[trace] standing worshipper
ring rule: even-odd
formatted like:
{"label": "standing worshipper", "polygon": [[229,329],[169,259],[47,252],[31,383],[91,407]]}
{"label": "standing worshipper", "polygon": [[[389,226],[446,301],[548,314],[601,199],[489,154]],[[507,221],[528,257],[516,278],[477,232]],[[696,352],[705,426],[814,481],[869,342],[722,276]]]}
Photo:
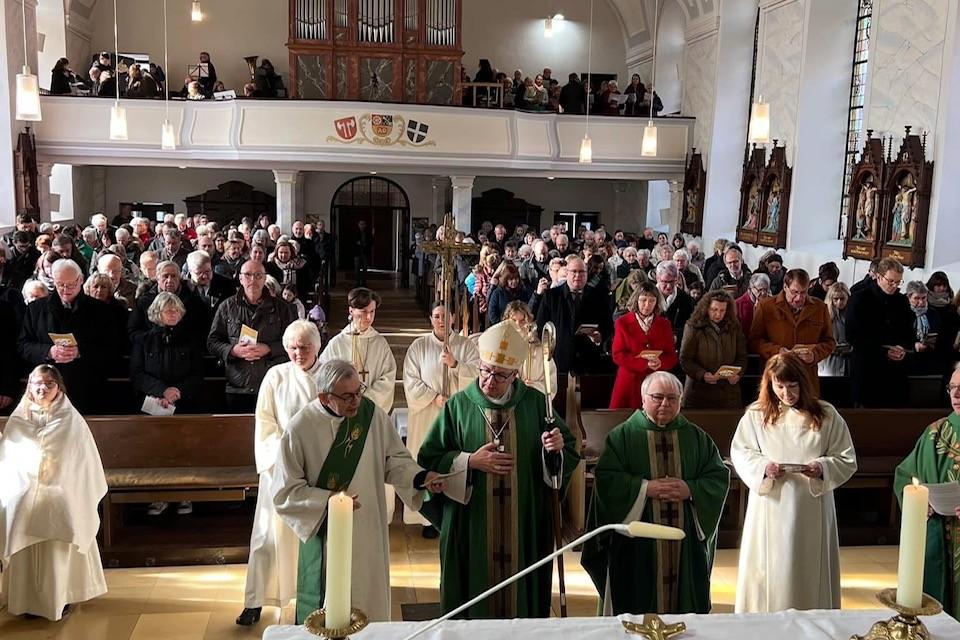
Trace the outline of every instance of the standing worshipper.
{"label": "standing worshipper", "polygon": [[625,613],[710,613],[710,579],[720,518],[729,486],[730,475],[712,438],[680,414],[682,387],[678,378],[667,372],[653,372],[642,384],[643,407],[609,433],[597,469],[587,528],[639,520],[683,529],[687,536],[681,541],[635,539],[609,532],[586,542],[581,561],[600,594],[604,616]]}
{"label": "standing worshipper", "polygon": [[[957,440],[960,429],[960,366],[953,370],[947,389],[953,412],[947,417],[936,421],[923,432],[914,449],[896,469],[894,483],[896,498],[902,503],[903,489],[915,478],[922,483],[956,483],[960,478],[960,472],[956,469]],[[928,508],[926,544],[923,579],[923,592],[935,598],[942,603],[946,613],[960,619],[960,566],[957,561],[957,546],[960,539],[960,506],[950,515],[941,515]]]}
{"label": "standing worshipper", "polygon": [[[685,408],[716,409],[739,409],[743,406],[739,382],[747,364],[746,340],[735,311],[733,299],[725,291],[709,291],[703,295],[687,325],[680,351],[680,362],[686,376],[684,392]],[[722,367],[739,367],[740,371],[727,370],[727,375],[723,374]]]}
{"label": "standing worshipper", "polygon": [[370,264],[372,260],[373,246],[373,230],[368,228],[368,223],[364,220],[360,220],[357,225],[356,238],[354,249],[354,255],[355,277],[357,287],[365,287],[368,270]]}
{"label": "standing worshipper", "polygon": [[308,614],[324,606],[324,574],[327,533],[327,503],[333,493],[344,492],[353,497],[355,510],[353,526],[351,600],[353,606],[363,609],[371,621],[390,621],[390,557],[387,507],[383,483],[395,486],[405,505],[418,509],[423,503],[422,490],[443,491],[446,483],[436,478],[437,474],[423,470],[414,462],[386,413],[364,396],[364,386],[352,364],[341,360],[330,360],[321,365],[316,374],[318,395],[292,418],[280,440],[273,476],[272,492],[276,512],[300,540],[297,580],[296,622],[301,625]]}
{"label": "standing worshipper", "polygon": [[59,621],[72,603],[84,602],[108,592],[96,539],[99,527],[98,504],[107,492],[106,479],[96,444],[85,421],[67,397],[63,379],[55,367],[43,364],[36,367],[29,376],[25,395],[8,420],[0,440],[0,523],[0,560],[4,567],[0,600],[6,600],[7,611],[13,615],[39,616],[52,621]]}
{"label": "standing worshipper", "polygon": [[[444,301],[436,301],[430,315],[432,333],[418,338],[408,347],[403,368],[403,383],[408,407],[407,446],[414,458],[418,455],[421,444],[449,397],[470,385],[478,377],[479,353],[473,342],[453,332],[452,328],[453,316],[447,312]],[[404,509],[404,524],[422,524],[424,538],[436,538],[436,531],[416,510]],[[443,381],[446,376],[446,391]]]}
{"label": "standing worshipper", "polygon": [[[449,399],[421,446],[418,461],[426,468],[456,475],[449,479],[443,504],[440,543],[441,569],[440,595],[443,612],[450,611],[550,553],[554,548],[551,501],[553,492],[546,469],[547,454],[561,455],[561,490],[565,489],[579,461],[574,438],[560,419],[550,431],[545,431],[546,401],[543,394],[524,385],[516,378],[526,356],[527,342],[509,323],[500,323],[486,330],[479,339],[480,363],[478,380]],[[549,617],[553,566],[549,564],[469,609],[464,616],[470,618]]]}
{"label": "standing worshipper", "polygon": [[291,323],[284,332],[282,342],[290,361],[273,367],[265,375],[258,394],[255,416],[255,454],[259,485],[247,569],[244,608],[236,620],[237,625],[248,626],[258,621],[263,606],[285,607],[296,595],[296,572],[298,541],[291,529],[278,517],[274,508],[271,490],[275,464],[282,437],[294,416],[317,396],[317,374],[321,364],[318,358],[322,339],[315,325],[309,321],[299,320]]}
{"label": "standing worshipper", "polygon": [[549,367],[545,370],[541,340],[537,334],[537,328],[534,316],[527,304],[521,301],[514,301],[507,305],[502,320],[512,322],[519,333],[527,339],[528,345],[526,358],[520,370],[519,377],[526,386],[547,394],[547,375],[549,375],[549,395],[552,402],[556,395],[558,375],[555,359],[551,357],[549,361]]}
{"label": "standing worshipper", "polygon": [[857,470],[856,457],[847,425],[833,406],[818,399],[804,363],[795,354],[774,355],[765,367],[758,400],[749,407],[739,423],[731,447],[731,457],[735,470],[750,492],[741,543],[735,609],[737,613],[761,613],[795,609],[839,609],[841,604],[840,559],[836,510],[832,491],[844,484]]}

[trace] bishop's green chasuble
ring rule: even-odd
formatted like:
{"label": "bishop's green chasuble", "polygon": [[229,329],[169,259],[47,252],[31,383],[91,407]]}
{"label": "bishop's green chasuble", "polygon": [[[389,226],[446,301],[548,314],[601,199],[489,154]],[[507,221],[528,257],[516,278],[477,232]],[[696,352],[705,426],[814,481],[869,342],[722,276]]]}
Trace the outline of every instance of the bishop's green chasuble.
{"label": "bishop's green chasuble", "polygon": [[[460,453],[472,453],[488,443],[496,442],[516,458],[512,472],[505,476],[489,475],[475,470],[467,471],[472,493],[466,505],[443,498],[440,526],[441,602],[444,612],[448,612],[552,552],[554,548],[552,521],[552,491],[544,479],[541,436],[545,422],[545,399],[542,393],[515,380],[510,400],[503,405],[497,405],[484,396],[475,380],[470,387],[452,396],[431,428],[419,452],[418,463],[426,469],[447,473]],[[549,564],[471,608],[465,618],[549,617],[553,564]],[[564,423],[558,418],[556,424],[563,434],[563,490],[579,461],[574,439]]]}
{"label": "bishop's green chasuble", "polygon": [[[346,491],[354,476],[363,451],[374,413],[374,403],[364,396],[355,417],[343,419],[337,431],[333,446],[328,453],[314,486],[335,492]],[[297,580],[296,623],[301,625],[308,615],[323,606],[325,587],[326,565],[327,520],[325,518],[317,534],[307,542],[300,542]]]}
{"label": "bishop's green chasuble", "polygon": [[630,538],[615,532],[602,534],[585,543],[581,560],[603,600],[608,584],[613,613],[710,613],[710,578],[719,522],[729,486],[729,473],[713,440],[704,432],[681,415],[664,427],[658,427],[641,411],[636,411],[629,419],[609,433],[595,472],[594,490],[587,522],[587,529],[624,522],[637,500],[643,482],[668,476],[683,479],[690,488],[691,498],[681,503],[646,498],[639,520],[681,528],[687,533],[683,541],[664,541]]}
{"label": "bishop's green chasuble", "polygon": [[[921,483],[943,483],[960,481],[960,416],[954,413],[948,417],[934,423],[927,428],[916,444],[912,453],[896,468],[894,486],[897,500],[902,503],[903,488],[916,477]],[[935,514],[928,518],[927,527],[923,591],[942,603],[945,611],[955,618],[960,619],[960,528],[960,521],[955,517]]]}

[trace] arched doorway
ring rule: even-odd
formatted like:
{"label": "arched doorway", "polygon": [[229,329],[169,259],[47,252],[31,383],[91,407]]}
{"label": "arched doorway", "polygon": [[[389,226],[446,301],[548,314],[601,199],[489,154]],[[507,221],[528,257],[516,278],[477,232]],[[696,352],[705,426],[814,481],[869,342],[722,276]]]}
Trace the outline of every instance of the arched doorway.
{"label": "arched doorway", "polygon": [[331,229],[337,239],[338,269],[345,271],[353,271],[357,226],[360,221],[365,221],[373,233],[373,253],[370,267],[372,271],[401,272],[401,286],[408,286],[409,271],[406,267],[408,261],[410,228],[410,211],[408,195],[398,184],[388,179],[374,176],[352,178],[340,186],[333,196],[331,207]]}

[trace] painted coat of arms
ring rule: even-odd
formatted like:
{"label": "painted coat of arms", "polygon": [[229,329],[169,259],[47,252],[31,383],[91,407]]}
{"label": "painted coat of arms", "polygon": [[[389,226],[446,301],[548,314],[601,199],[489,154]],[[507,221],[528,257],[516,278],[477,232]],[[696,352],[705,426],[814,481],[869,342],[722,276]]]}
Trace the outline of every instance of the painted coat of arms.
{"label": "painted coat of arms", "polygon": [[380,147],[395,146],[419,147],[436,146],[436,142],[429,139],[429,124],[411,119],[407,121],[402,115],[369,113],[360,116],[359,120],[353,116],[338,119],[334,121],[335,136],[328,136],[326,141],[347,144],[372,144]]}

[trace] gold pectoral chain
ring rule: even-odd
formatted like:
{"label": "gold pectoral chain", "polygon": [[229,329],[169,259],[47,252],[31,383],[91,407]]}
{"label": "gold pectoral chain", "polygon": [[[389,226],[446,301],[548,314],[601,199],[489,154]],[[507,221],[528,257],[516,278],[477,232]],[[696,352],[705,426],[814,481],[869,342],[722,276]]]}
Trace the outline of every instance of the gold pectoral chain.
{"label": "gold pectoral chain", "polygon": [[495,429],[486,414],[483,408],[478,405],[477,407],[494,438],[493,442],[498,452],[504,452],[504,447],[501,440],[501,436],[503,432],[509,424],[509,418],[500,426],[499,430]]}

